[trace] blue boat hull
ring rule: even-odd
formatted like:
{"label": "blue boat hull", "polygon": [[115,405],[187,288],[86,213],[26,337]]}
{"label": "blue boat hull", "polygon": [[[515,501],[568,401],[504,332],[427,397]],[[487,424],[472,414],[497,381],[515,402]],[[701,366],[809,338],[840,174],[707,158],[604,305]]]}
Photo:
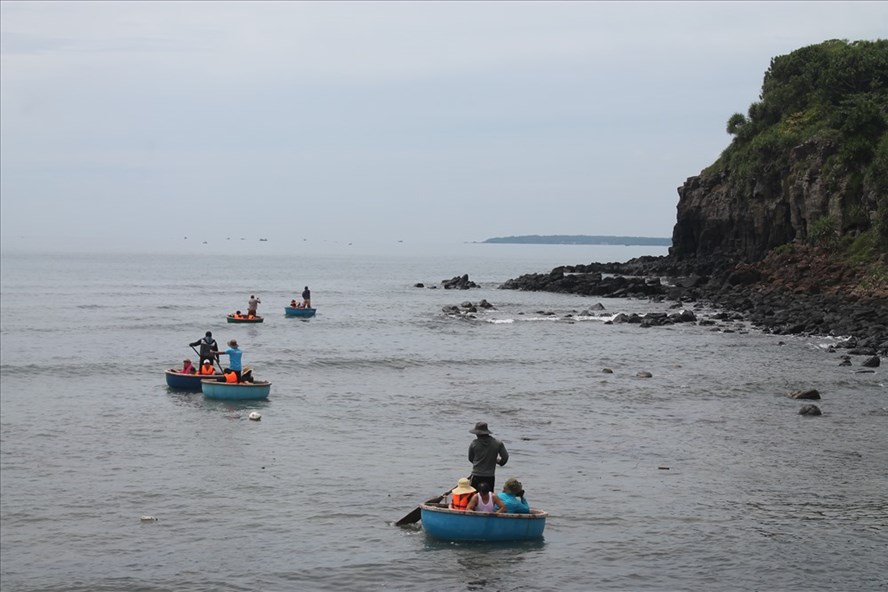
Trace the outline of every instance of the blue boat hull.
{"label": "blue boat hull", "polygon": [[423,529],[428,535],[438,539],[450,541],[484,541],[488,542],[536,540],[542,538],[548,513],[540,510],[531,510],[531,514],[499,514],[454,510],[434,504],[421,504],[421,517]]}
{"label": "blue boat hull", "polygon": [[305,308],[285,307],[285,316],[302,317],[310,317],[314,316],[316,312],[316,308]]}
{"label": "blue boat hull", "polygon": [[166,381],[169,388],[176,390],[199,392],[201,391],[201,379],[213,379],[223,377],[221,374],[207,375],[192,374],[186,375],[173,370],[166,370]]}
{"label": "blue boat hull", "polygon": [[205,380],[201,382],[201,389],[204,396],[211,399],[220,400],[256,400],[268,398],[270,392],[271,383],[258,381],[253,383],[232,383],[220,382],[213,380]]}

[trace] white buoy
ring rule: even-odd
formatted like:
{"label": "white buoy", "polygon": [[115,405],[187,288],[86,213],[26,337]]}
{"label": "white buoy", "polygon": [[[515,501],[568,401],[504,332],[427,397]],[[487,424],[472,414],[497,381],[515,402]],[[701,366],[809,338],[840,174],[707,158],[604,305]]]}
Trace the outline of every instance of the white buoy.
{"label": "white buoy", "polygon": [[157,517],[145,515],[140,518],[141,522],[154,522],[158,521]]}
{"label": "white buoy", "polygon": [[261,420],[261,414],[258,414],[260,413],[254,411],[249,414],[249,419],[254,421],[258,421]]}

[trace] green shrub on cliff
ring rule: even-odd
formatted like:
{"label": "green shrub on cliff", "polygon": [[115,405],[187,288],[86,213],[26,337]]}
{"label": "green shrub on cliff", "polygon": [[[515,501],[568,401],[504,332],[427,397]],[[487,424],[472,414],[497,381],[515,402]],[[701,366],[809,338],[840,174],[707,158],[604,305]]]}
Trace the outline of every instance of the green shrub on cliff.
{"label": "green shrub on cliff", "polygon": [[[777,187],[793,173],[792,166],[804,166],[809,153],[816,153],[825,161],[817,174],[827,182],[830,192],[839,195],[842,211],[830,213],[832,230],[825,235],[866,234],[872,237],[856,243],[873,245],[875,251],[888,249],[888,40],[860,41],[831,40],[773,58],[765,75],[759,100],[750,106],[746,115],[735,113],[727,121],[727,130],[734,138],[709,171],[724,173],[735,193],[751,198],[763,188]],[[812,220],[809,231],[824,240],[825,222]]]}

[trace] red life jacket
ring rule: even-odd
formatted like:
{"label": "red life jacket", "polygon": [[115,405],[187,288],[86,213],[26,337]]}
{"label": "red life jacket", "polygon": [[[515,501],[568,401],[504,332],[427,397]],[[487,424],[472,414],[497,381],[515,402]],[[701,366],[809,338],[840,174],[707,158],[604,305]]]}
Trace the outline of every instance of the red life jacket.
{"label": "red life jacket", "polygon": [[452,494],[451,509],[460,510],[466,510],[471,499],[475,492],[468,492],[470,493],[458,494]]}

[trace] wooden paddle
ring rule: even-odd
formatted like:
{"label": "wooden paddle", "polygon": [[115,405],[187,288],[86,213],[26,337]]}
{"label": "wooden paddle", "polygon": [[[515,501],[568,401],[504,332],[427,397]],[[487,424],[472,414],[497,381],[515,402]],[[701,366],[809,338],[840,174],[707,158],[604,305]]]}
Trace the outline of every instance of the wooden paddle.
{"label": "wooden paddle", "polygon": [[[225,374],[216,356],[211,356],[209,357],[213,360],[218,364],[219,368],[221,374]],[[198,357],[200,361],[200,355],[198,351],[199,350],[196,350],[194,346],[190,346],[195,352],[198,356]],[[198,367],[198,373],[200,369],[200,363]]]}
{"label": "wooden paddle", "polygon": [[[415,523],[421,520],[421,505],[419,505],[406,515],[394,524],[398,526]],[[450,493],[450,490],[449,490],[440,496],[428,500],[423,503],[430,504],[434,504],[438,503]]]}

